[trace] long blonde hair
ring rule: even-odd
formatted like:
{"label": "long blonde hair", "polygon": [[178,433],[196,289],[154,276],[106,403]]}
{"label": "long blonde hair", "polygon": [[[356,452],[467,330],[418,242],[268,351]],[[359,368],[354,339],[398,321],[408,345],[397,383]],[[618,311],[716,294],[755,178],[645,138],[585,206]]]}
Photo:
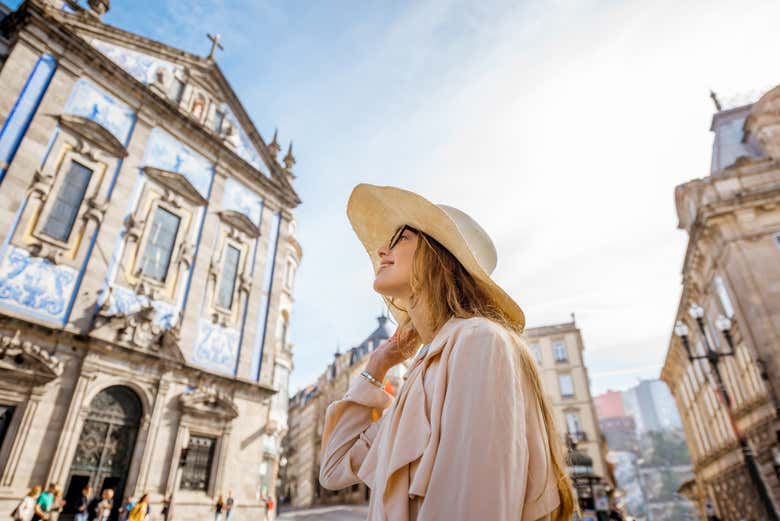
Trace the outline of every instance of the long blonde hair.
{"label": "long blonde hair", "polygon": [[[410,227],[405,227],[418,234],[418,243],[413,259],[411,281],[412,298],[410,303],[413,307],[422,298],[429,312],[430,325],[433,331],[438,331],[450,317],[466,318],[483,317],[499,324],[519,337],[523,327],[510,319],[476,280],[447,249],[431,237]],[[536,362],[523,341],[519,351],[520,359],[524,374],[537,398],[548,440],[549,453],[560,502],[558,509],[553,514],[553,521],[570,521],[577,506],[575,505],[571,481],[566,471],[563,446],[554,421],[552,409],[543,389]],[[413,336],[415,346],[423,342],[416,333],[409,317],[406,313],[399,326],[399,337],[408,334]],[[406,311],[390,299],[390,305],[401,311]]]}

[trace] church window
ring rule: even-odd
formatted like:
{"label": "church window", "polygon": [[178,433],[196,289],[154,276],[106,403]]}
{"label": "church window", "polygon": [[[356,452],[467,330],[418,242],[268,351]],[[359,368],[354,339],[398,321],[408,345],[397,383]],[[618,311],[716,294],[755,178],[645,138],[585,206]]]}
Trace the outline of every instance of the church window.
{"label": "church window", "polygon": [[167,210],[158,206],[155,210],[150,232],[147,240],[146,245],[141,261],[141,273],[146,276],[161,282],[165,280],[172,255],[181,218]]}
{"label": "church window", "polygon": [[554,341],[553,344],[553,350],[556,363],[564,363],[568,361],[568,357],[565,344],[563,341]]}
{"label": "church window", "polygon": [[574,395],[573,381],[570,374],[560,374],[559,377],[559,381],[561,396],[565,398],[573,397]]}
{"label": "church window", "polygon": [[226,245],[224,252],[224,262],[222,270],[221,278],[217,295],[217,305],[225,309],[231,309],[234,296],[235,284],[237,276],[240,257],[240,250],[232,245]]}
{"label": "church window", "polygon": [[58,191],[53,205],[42,231],[45,235],[62,242],[67,242],[69,238],[92,174],[92,170],[75,161],[71,161],[69,168]]}
{"label": "church window", "polygon": [[211,475],[211,471],[216,443],[216,439],[203,436],[191,435],[189,440],[188,451],[186,462],[182,470],[181,482],[180,489],[193,490],[208,491]]}

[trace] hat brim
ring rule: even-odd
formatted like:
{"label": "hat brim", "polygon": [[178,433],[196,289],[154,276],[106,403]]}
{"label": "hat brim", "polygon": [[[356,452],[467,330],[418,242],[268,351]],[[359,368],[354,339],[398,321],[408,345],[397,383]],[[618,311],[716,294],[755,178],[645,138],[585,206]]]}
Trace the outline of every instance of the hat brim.
{"label": "hat brim", "polygon": [[[375,273],[380,263],[378,249],[385,245],[399,227],[407,225],[423,232],[435,239],[459,260],[464,267],[490,295],[496,305],[506,313],[509,319],[523,329],[525,325],[525,317],[521,308],[490,276],[481,266],[455,223],[444,210],[416,193],[394,187],[359,184],[352,190],[347,207],[347,216],[355,232],[369,254]],[[398,323],[405,319],[405,313],[393,306],[388,307]]]}

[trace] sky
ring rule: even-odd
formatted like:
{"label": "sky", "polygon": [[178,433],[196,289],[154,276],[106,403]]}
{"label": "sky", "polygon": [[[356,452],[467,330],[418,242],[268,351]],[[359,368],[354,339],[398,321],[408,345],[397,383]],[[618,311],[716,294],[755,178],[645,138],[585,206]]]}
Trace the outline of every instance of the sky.
{"label": "sky", "polygon": [[358,344],[374,329],[383,304],[371,287],[373,270],[344,213],[351,187],[361,182],[399,186],[468,212],[491,234],[500,256],[494,277],[525,310],[529,327],[568,321],[573,312],[583,335],[592,393],[629,388],[641,378],[657,378],[664,359],[680,293],[680,273],[687,237],[678,227],[673,197],[675,185],[708,175],[712,145],[710,88],[725,97],[768,89],[780,82],[775,21],[780,17],[780,3],[773,1],[597,0],[326,2],[243,0],[114,0],[103,21],[197,54],[206,55],[211,47],[205,33],[221,33],[224,47],[216,59],[266,142],[278,126],[282,146],[294,139],[296,188],[303,202],[295,211],[304,258],[297,276],[290,336],[295,348],[291,392],[316,380],[337,351]]}

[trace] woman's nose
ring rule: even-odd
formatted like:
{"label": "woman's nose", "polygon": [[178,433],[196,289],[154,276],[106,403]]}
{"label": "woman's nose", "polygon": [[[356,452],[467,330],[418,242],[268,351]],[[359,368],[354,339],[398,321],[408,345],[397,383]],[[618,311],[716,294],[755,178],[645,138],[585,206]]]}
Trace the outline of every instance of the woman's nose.
{"label": "woman's nose", "polygon": [[377,251],[379,257],[382,258],[390,253],[390,248],[386,245],[382,245]]}

